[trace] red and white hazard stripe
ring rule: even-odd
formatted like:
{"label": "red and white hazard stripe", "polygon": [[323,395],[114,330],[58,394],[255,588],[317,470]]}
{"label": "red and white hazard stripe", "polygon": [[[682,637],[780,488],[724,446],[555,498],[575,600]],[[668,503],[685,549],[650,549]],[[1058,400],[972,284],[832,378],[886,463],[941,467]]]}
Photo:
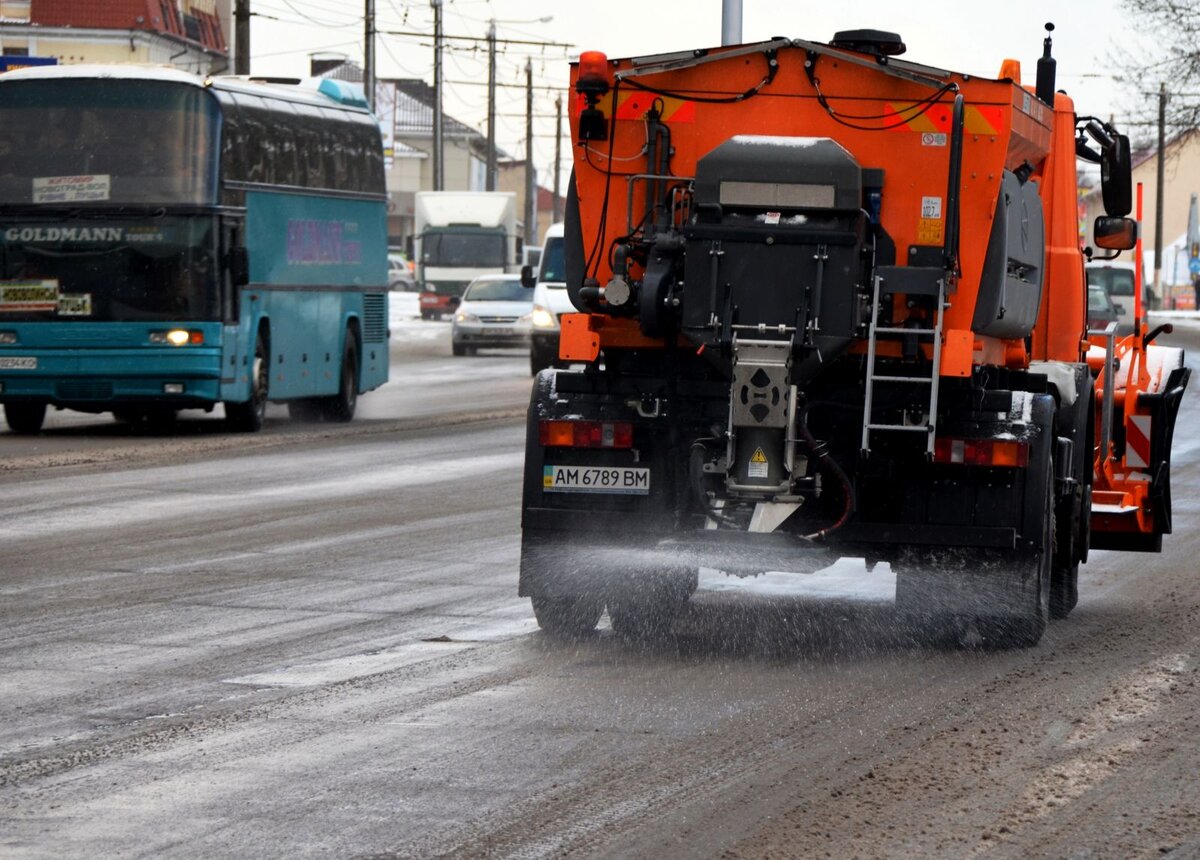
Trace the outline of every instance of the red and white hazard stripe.
{"label": "red and white hazard stripe", "polygon": [[1128,418],[1126,426],[1126,462],[1130,467],[1143,468],[1149,466],[1150,456],[1150,447],[1151,417],[1146,415],[1133,415]]}

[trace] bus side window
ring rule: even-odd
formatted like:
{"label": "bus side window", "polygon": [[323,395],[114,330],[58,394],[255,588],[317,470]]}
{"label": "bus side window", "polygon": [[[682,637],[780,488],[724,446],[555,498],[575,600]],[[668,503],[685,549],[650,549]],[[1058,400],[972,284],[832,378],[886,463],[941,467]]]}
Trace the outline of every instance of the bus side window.
{"label": "bus side window", "polygon": [[237,325],[240,321],[240,286],[237,282],[238,269],[246,265],[244,244],[240,241],[241,231],[238,224],[226,222],[221,228],[222,256],[225,262],[221,275],[222,305],[222,318],[227,325]]}
{"label": "bus side window", "polygon": [[287,186],[302,186],[299,175],[299,162],[304,158],[297,131],[297,120],[290,110],[291,106],[284,104],[283,109],[289,112],[279,114],[275,125],[279,148],[276,157],[276,183]]}

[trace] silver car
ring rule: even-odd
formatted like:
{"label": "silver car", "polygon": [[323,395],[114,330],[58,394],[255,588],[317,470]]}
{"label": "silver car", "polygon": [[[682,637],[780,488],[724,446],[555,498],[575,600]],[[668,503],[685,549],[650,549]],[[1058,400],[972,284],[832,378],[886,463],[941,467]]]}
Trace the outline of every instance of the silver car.
{"label": "silver car", "polygon": [[532,304],[532,291],[521,284],[519,274],[494,275],[479,276],[469,284],[454,315],[451,334],[453,354],[457,356],[472,354],[479,348],[528,347]]}

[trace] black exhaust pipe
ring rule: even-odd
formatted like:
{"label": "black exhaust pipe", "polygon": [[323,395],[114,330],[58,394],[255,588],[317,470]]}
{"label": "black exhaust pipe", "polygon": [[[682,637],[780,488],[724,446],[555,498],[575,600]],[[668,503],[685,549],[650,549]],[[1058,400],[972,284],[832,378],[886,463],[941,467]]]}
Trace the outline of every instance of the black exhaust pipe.
{"label": "black exhaust pipe", "polygon": [[1054,107],[1054,96],[1056,84],[1056,60],[1051,56],[1052,40],[1050,34],[1054,29],[1054,24],[1049,22],[1045,24],[1047,34],[1043,44],[1044,48],[1043,56],[1038,60],[1037,67],[1036,94],[1038,98],[1050,107]]}

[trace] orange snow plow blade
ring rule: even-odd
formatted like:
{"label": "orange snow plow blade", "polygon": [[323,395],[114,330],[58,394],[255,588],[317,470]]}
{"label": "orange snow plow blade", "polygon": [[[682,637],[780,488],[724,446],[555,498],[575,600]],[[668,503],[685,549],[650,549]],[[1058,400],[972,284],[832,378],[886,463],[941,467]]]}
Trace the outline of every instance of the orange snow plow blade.
{"label": "orange snow plow blade", "polygon": [[[1099,429],[1094,461],[1090,546],[1094,548],[1155,552],[1161,551],[1162,535],[1171,533],[1170,454],[1178,409],[1191,372],[1183,363],[1183,349],[1151,345],[1158,334],[1172,331],[1168,324],[1148,333],[1142,302],[1142,244],[1138,239],[1135,278],[1134,333],[1117,340],[1113,323],[1105,332],[1089,332],[1088,363],[1096,377],[1096,425]],[[1142,188],[1138,186],[1138,216],[1140,221]]]}

